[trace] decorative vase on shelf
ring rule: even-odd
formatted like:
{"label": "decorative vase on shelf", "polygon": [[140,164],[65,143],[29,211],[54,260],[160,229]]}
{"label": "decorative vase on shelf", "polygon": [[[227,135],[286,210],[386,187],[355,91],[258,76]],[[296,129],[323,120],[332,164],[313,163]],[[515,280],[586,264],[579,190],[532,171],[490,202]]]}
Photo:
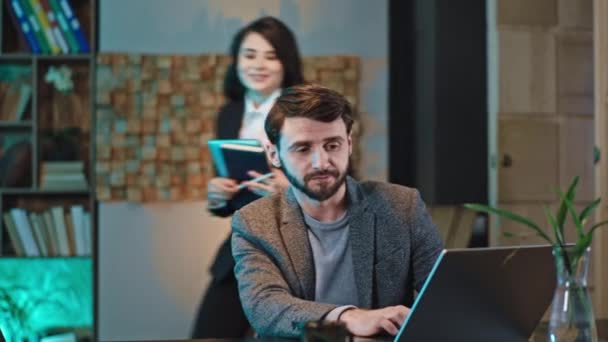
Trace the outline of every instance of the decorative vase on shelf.
{"label": "decorative vase on shelf", "polygon": [[572,250],[555,248],[553,252],[555,260],[557,279],[557,284],[552,303],[548,334],[548,340],[552,342],[556,341],[591,342],[598,341],[597,333],[591,300],[587,284],[587,279],[590,256],[590,250],[588,246],[582,254],[577,255]]}

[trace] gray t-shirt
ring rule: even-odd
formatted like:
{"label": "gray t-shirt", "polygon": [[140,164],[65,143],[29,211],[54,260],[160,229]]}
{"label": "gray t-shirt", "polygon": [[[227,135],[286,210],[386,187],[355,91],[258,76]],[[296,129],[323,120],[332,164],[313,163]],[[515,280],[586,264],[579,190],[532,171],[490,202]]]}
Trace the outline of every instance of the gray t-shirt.
{"label": "gray t-shirt", "polygon": [[312,249],[316,275],[315,292],[315,301],[339,305],[358,305],[358,299],[353,267],[351,247],[349,241],[349,216],[347,211],[343,217],[333,222],[321,222],[305,214],[304,218],[308,228],[308,236]]}

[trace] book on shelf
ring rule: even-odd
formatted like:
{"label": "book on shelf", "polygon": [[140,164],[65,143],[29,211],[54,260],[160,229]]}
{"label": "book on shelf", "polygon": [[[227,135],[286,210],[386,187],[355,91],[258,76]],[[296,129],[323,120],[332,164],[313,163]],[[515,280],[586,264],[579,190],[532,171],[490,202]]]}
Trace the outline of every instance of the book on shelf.
{"label": "book on shelf", "polygon": [[0,120],[5,121],[17,121],[17,110],[20,97],[19,92],[19,85],[13,82],[2,82],[2,103],[0,107]]}
{"label": "book on shelf", "polygon": [[48,240],[47,239],[48,244],[48,248],[51,252],[51,255],[54,256],[60,255],[58,238],[55,229],[51,212],[47,210],[41,213],[40,212],[41,217],[41,221],[45,227],[44,229],[47,234]]}
{"label": "book on shelf", "polygon": [[17,121],[22,121],[25,117],[26,110],[27,106],[30,101],[32,93],[32,86],[27,83],[21,83],[19,91],[19,100],[17,105],[16,118]]}
{"label": "book on shelf", "polygon": [[68,234],[65,222],[64,213],[63,207],[57,206],[50,209],[53,221],[53,224],[57,238],[59,254],[63,256],[67,256],[71,255],[69,244]]}
{"label": "book on shelf", "polygon": [[86,229],[85,212],[83,206],[79,205],[75,205],[70,207],[70,211],[73,229],[74,235],[76,255],[85,255],[90,253],[87,248],[88,244],[86,234]]}
{"label": "book on shelf", "polygon": [[41,169],[41,188],[49,190],[86,190],[88,186],[84,173],[84,161],[61,161],[57,162],[53,161],[43,161]]}
{"label": "book on shelf", "polygon": [[49,256],[53,255],[50,249],[46,231],[44,226],[38,214],[34,212],[30,212],[28,216],[30,221],[37,244],[40,250],[41,256]]}
{"label": "book on shelf", "polygon": [[42,173],[78,173],[84,171],[84,161],[42,161]]}
{"label": "book on shelf", "polygon": [[42,179],[41,188],[47,190],[59,190],[63,189],[68,190],[86,190],[88,186],[86,179],[83,174],[45,174]]}
{"label": "book on shelf", "polygon": [[29,47],[29,51],[36,54],[41,52],[40,47],[38,43],[26,16],[21,5],[18,0],[6,0],[7,10],[8,11],[12,19],[16,29],[21,35],[21,39],[26,42],[25,46]]}
{"label": "book on shelf", "polygon": [[52,14],[65,38],[67,42],[72,53],[77,53],[81,52],[78,43],[77,39],[73,31],[70,29],[69,24],[57,0],[44,0],[43,1],[48,1],[48,4],[52,10]]}
{"label": "book on shelf", "polygon": [[32,92],[32,88],[29,84],[22,82],[14,82],[10,83],[2,83],[2,86],[0,90],[2,93],[2,104],[0,108],[0,121],[20,121],[24,119],[26,109],[31,97]]}
{"label": "book on shelf", "polygon": [[60,48],[62,53],[67,54],[71,51],[70,50],[67,41],[59,26],[57,22],[54,14],[47,0],[35,0],[41,8],[43,15],[45,15],[55,39]]}
{"label": "book on shelf", "polygon": [[52,54],[58,54],[62,51],[55,37],[51,27],[43,10],[40,4],[39,0],[24,0],[29,1],[29,5],[30,5],[39,24],[50,47]]}
{"label": "book on shelf", "polygon": [[3,214],[4,225],[8,233],[14,251],[16,256],[25,256],[25,252],[22,241],[19,237],[15,223],[10,213],[7,212]]}
{"label": "book on shelf", "polygon": [[1,98],[0,105],[0,121],[16,121],[25,119],[26,115],[26,111],[30,102],[32,95],[32,70],[31,66],[18,64],[9,63],[0,65],[0,94]]}
{"label": "book on shelf", "polygon": [[88,40],[82,29],[80,22],[68,0],[6,0],[8,13],[23,45],[29,52],[35,53],[50,54],[86,53],[91,51]]}
{"label": "book on shelf", "polygon": [[64,213],[64,218],[66,229],[68,239],[68,243],[70,251],[70,255],[77,255],[76,251],[75,240],[75,234],[74,229],[73,222],[70,211],[68,209],[68,211]]}
{"label": "book on shelf", "polygon": [[19,237],[23,245],[25,255],[29,257],[33,257],[40,256],[40,252],[37,245],[34,237],[32,228],[26,213],[24,209],[16,208],[10,210],[11,216],[15,225]]}
{"label": "book on shelf", "polygon": [[84,212],[83,217],[84,217],[83,226],[84,234],[83,232],[85,256],[86,255],[92,255],[92,226],[91,213],[89,212]]}
{"label": "book on shelf", "polygon": [[37,41],[43,54],[48,54],[52,53],[52,50],[45,33],[38,20],[29,0],[18,0],[31,26]]}
{"label": "book on shelf", "polygon": [[54,206],[40,212],[27,211],[20,208],[13,208],[3,214],[4,227],[7,231],[16,256],[90,256],[92,251],[91,244],[91,231],[90,213],[86,212],[82,205],[73,205],[68,207]]}
{"label": "book on shelf", "polygon": [[60,8],[68,23],[68,26],[73,33],[79,46],[79,51],[82,53],[86,53],[91,51],[88,41],[85,35],[82,30],[80,23],[73,10],[68,0],[54,0],[58,2]]}

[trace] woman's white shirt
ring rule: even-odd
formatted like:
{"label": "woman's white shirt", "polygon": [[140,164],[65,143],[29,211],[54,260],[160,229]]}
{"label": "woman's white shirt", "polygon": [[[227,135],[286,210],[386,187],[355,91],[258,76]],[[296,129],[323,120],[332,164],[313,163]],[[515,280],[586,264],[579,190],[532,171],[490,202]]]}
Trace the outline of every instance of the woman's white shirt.
{"label": "woman's white shirt", "polygon": [[250,99],[245,96],[245,110],[239,134],[239,139],[257,139],[262,145],[268,140],[264,128],[264,124],[267,116],[270,110],[281,93],[281,89],[277,89],[260,104],[256,107],[251,99]]}

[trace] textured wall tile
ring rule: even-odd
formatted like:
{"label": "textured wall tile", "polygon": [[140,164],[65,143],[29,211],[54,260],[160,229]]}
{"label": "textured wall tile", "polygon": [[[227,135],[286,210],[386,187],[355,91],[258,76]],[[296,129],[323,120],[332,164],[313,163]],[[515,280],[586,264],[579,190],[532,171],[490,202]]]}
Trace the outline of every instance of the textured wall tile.
{"label": "textured wall tile", "polygon": [[[99,64],[97,70],[97,160],[96,167],[97,195],[99,200],[108,201],[126,200],[136,202],[198,200],[206,198],[206,183],[213,174],[212,163],[207,146],[207,141],[213,138],[217,112],[224,101],[222,91],[224,75],[230,62],[230,57],[225,55],[186,56],[121,54],[100,54],[97,59]],[[305,57],[303,61],[305,77],[309,81],[317,82],[343,93],[357,108],[358,104],[359,58],[352,56]],[[358,145],[356,144],[354,155],[358,156]],[[355,156],[355,168],[359,159]]]}

